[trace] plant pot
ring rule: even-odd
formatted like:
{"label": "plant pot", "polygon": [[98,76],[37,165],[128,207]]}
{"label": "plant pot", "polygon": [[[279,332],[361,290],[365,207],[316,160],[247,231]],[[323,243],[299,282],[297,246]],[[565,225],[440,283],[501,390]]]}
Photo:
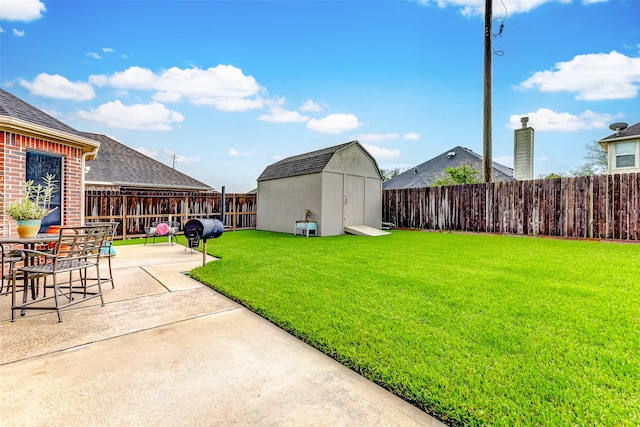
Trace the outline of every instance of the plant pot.
{"label": "plant pot", "polygon": [[46,231],[46,234],[59,234],[61,226],[59,225],[50,225]]}
{"label": "plant pot", "polygon": [[24,238],[35,237],[38,233],[41,227],[42,219],[33,219],[29,220],[16,220],[17,226],[17,230],[19,237]]}

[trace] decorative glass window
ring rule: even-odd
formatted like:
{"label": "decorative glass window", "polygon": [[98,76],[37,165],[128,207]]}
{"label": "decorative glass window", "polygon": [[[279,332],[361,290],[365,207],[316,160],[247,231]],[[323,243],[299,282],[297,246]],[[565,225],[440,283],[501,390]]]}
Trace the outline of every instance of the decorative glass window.
{"label": "decorative glass window", "polygon": [[58,183],[58,188],[54,194],[51,203],[51,208],[58,208],[42,219],[42,226],[40,232],[45,232],[50,225],[61,225],[62,207],[62,157],[33,151],[26,151],[26,180],[34,180],[34,184],[43,184],[42,178],[48,174],[54,174]]}
{"label": "decorative glass window", "polygon": [[636,167],[636,142],[620,142],[615,144],[615,148],[616,168],[632,167]]}

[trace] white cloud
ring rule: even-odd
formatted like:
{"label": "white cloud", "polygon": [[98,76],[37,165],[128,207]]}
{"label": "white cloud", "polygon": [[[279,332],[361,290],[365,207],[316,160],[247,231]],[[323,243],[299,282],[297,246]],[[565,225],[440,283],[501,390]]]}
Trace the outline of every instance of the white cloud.
{"label": "white cloud", "polygon": [[528,126],[533,128],[536,132],[543,131],[573,132],[594,129],[606,129],[615,118],[614,116],[609,114],[595,113],[589,110],[577,115],[569,113],[558,113],[546,108],[541,108],[534,112],[530,112],[526,114],[514,115],[510,115],[510,121],[507,127],[513,129],[521,128],[520,118],[525,116],[529,117]]}
{"label": "white cloud", "polygon": [[41,72],[31,83],[24,80],[20,79],[20,85],[28,89],[32,95],[40,96],[59,99],[69,99],[79,101],[92,100],[95,96],[95,92],[93,88],[90,84],[82,82],[72,82],[60,75],[52,75]]}
{"label": "white cloud", "polygon": [[189,157],[177,154],[173,151],[168,150],[164,150],[164,153],[167,158],[169,158],[171,163],[173,163],[174,161],[174,157],[175,155],[175,163],[178,164],[182,164],[199,163],[200,161],[200,156],[193,157]]}
{"label": "white cloud", "polygon": [[127,106],[123,105],[119,100],[100,105],[97,109],[93,109],[89,111],[81,111],[76,114],[81,118],[93,122],[104,124],[108,126],[119,128],[154,130],[165,131],[172,130],[171,123],[181,123],[184,119],[181,113],[167,109],[164,105],[155,102],[148,104],[138,104]]}
{"label": "white cloud", "polygon": [[401,138],[407,140],[419,140],[421,136],[417,133],[413,132],[414,133],[406,133],[400,136],[400,135],[396,133],[378,134],[361,134],[356,138],[360,141],[381,142],[381,141],[396,140]]}
{"label": "white cloud", "polygon": [[5,31],[1,26],[0,29],[0,33],[4,33]]}
{"label": "white cloud", "polygon": [[255,151],[246,151],[240,152],[234,148],[232,148],[228,150],[228,154],[232,156],[247,156],[251,155],[255,153]]}
{"label": "white cloud", "polygon": [[319,112],[323,110],[323,106],[320,105],[309,99],[299,108],[300,111],[307,112]]}
{"label": "white cloud", "polygon": [[577,55],[570,61],[556,63],[551,70],[536,72],[517,87],[524,90],[536,87],[542,92],[576,92],[576,99],[591,101],[595,100],[624,99],[637,97],[640,86],[640,57],[633,58],[613,51],[608,53]]}
{"label": "white cloud", "polygon": [[149,69],[136,66],[133,66],[121,72],[117,72],[110,76],[92,76],[89,78],[99,78],[111,86],[118,88],[128,89],[151,90],[156,89],[158,77]]}
{"label": "white cloud", "polygon": [[100,55],[98,53],[92,52],[88,52],[87,55],[88,56],[98,60],[102,59]]}
{"label": "white cloud", "polygon": [[89,76],[89,83],[99,87],[105,86],[107,83],[107,76],[103,75],[93,75]]}
{"label": "white cloud", "polygon": [[0,20],[30,22],[41,18],[43,13],[47,10],[43,2],[39,0],[0,0]]}
{"label": "white cloud", "polygon": [[149,157],[156,159],[158,158],[159,152],[156,150],[149,149],[145,147],[140,147],[136,148],[137,151]]}
{"label": "white cloud", "polygon": [[159,102],[175,102],[186,101],[198,105],[209,105],[224,111],[243,111],[264,107],[264,101],[258,96],[263,89],[257,83],[253,77],[244,75],[242,70],[230,65],[220,65],[206,69],[195,68],[183,69],[175,67],[156,73],[146,68],[135,66],[109,76],[97,78],[104,80],[113,87],[123,89],[154,90],[153,99]]}
{"label": "white cloud", "polygon": [[13,29],[13,35],[16,37],[21,37],[25,36],[25,31],[16,29]]}
{"label": "white cloud", "polygon": [[[460,9],[460,13],[464,16],[469,17],[483,17],[485,8],[485,0],[418,0],[420,4],[427,5],[434,4],[441,8],[451,7]],[[565,4],[572,3],[572,0],[511,0],[506,3],[510,17],[517,14],[527,13],[548,3],[560,3]],[[505,7],[501,1],[493,0],[493,7],[494,15],[505,12]],[[587,5],[606,2],[611,0],[582,0],[582,5]]]}
{"label": "white cloud", "polygon": [[264,101],[258,98],[254,99],[247,99],[230,97],[228,98],[213,98],[209,99],[205,102],[194,102],[195,105],[209,105],[221,111],[236,112],[243,112],[248,110],[259,109],[264,106]]}
{"label": "white cloud", "polygon": [[331,114],[322,119],[310,119],[307,124],[308,128],[322,133],[337,134],[350,130],[354,130],[358,128],[360,124],[357,117],[352,114]]}
{"label": "white cloud", "polygon": [[294,111],[289,111],[282,109],[274,109],[268,114],[259,115],[258,119],[263,121],[277,123],[306,122],[310,118]]}
{"label": "white cloud", "polygon": [[399,138],[399,135],[395,133],[391,133],[387,134],[362,134],[358,135],[357,139],[360,141],[364,141],[379,142],[387,140],[395,140]]}
{"label": "white cloud", "polygon": [[389,149],[373,145],[366,144],[362,143],[363,146],[374,158],[387,160],[396,158],[400,156],[401,152],[397,149]]}
{"label": "white cloud", "polygon": [[106,47],[103,47],[102,50],[104,53],[114,53],[115,51],[115,49]]}
{"label": "white cloud", "polygon": [[502,165],[509,167],[513,167],[513,156],[498,156],[500,157],[495,157],[491,160]]}
{"label": "white cloud", "polygon": [[[438,7],[443,8],[447,7],[460,8],[462,16],[484,16],[485,4],[485,0],[419,0],[420,3],[424,5],[436,4]],[[509,11],[509,15],[513,15],[519,13],[526,13],[547,3],[571,3],[571,0],[510,0],[508,3]],[[495,14],[505,9],[499,1],[494,0],[493,5],[493,9]],[[600,0],[584,0],[585,5]]]}

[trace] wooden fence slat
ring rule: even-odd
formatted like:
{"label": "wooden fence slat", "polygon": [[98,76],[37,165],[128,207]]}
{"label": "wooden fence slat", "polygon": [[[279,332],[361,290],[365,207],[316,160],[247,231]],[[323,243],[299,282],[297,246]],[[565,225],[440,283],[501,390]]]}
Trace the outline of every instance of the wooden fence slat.
{"label": "wooden fence slat", "polygon": [[393,222],[397,227],[439,230],[453,230],[510,234],[552,236],[576,238],[597,238],[627,240],[640,240],[640,173],[521,181],[489,183],[393,190],[383,190],[383,221]]}
{"label": "wooden fence slat", "polygon": [[[221,219],[222,197],[221,193],[205,194],[194,192],[126,191],[89,190],[85,194],[85,221],[108,220],[119,222],[117,233],[122,238],[144,235],[144,230],[155,221],[166,221],[170,218],[175,221],[184,222],[191,218],[200,217]],[[225,195],[225,218],[224,225],[232,229],[245,228],[255,228],[256,200],[256,194],[241,194],[231,193]]]}

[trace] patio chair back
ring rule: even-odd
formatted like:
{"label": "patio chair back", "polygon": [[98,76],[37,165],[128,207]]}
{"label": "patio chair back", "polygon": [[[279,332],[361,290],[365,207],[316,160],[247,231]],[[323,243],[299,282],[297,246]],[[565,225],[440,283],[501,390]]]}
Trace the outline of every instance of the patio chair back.
{"label": "patio chair back", "polygon": [[53,248],[54,260],[55,263],[68,263],[73,260],[80,259],[85,260],[89,258],[97,257],[105,239],[110,229],[110,225],[103,226],[91,225],[92,226],[74,227],[61,227],[59,238]]}
{"label": "patio chair back", "polygon": [[[64,226],[60,228],[58,240],[54,244],[51,250],[43,251],[23,249],[25,256],[32,261],[20,268],[14,270],[12,280],[12,321],[15,321],[15,312],[20,311],[22,316],[26,310],[57,310],[58,320],[62,322],[61,309],[98,296],[104,306],[102,293],[99,263],[100,257],[100,251],[105,240],[112,229],[112,223],[103,223],[86,226]],[[16,297],[17,287],[17,273],[21,273],[23,280],[22,290],[23,294],[22,304],[18,302]],[[42,296],[39,295],[37,282],[42,278],[51,277],[54,282],[50,285],[44,283]],[[60,282],[57,277],[61,273],[69,273],[69,278],[67,282]],[[88,268],[95,268],[96,278],[87,277]],[[32,295],[31,301],[27,297],[27,289],[31,281]],[[55,303],[53,306],[40,303],[53,298]],[[53,295],[46,296],[46,291],[48,287],[53,288]],[[76,272],[80,275],[78,279],[73,279],[72,272]],[[96,291],[88,291],[93,287],[97,287]]]}

